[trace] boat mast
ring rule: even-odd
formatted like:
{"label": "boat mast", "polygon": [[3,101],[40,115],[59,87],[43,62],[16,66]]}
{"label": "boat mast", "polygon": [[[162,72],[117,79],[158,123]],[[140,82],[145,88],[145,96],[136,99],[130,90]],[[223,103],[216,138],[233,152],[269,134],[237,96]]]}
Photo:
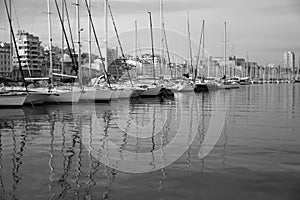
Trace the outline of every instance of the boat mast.
{"label": "boat mast", "polygon": [[137,21],[135,21],[135,48],[134,57],[136,69],[137,69],[137,44],[138,46],[137,42],[138,44],[137,37]]}
{"label": "boat mast", "polygon": [[232,52],[234,59],[234,64],[233,68],[234,66],[233,71],[233,75],[235,78],[236,74],[236,69],[237,61],[235,53],[235,46],[236,45],[232,44]]}
{"label": "boat mast", "polygon": [[131,85],[132,87],[133,85],[133,84],[130,73],[129,72],[129,67],[126,61],[126,59],[123,49],[120,38],[118,32],[115,21],[113,16],[111,7],[109,3],[107,5],[110,13],[114,28],[118,42],[122,56],[123,60],[124,60],[125,68],[127,71],[128,77],[130,81]]}
{"label": "boat mast", "polygon": [[[200,37],[198,50],[197,55],[196,65],[195,72],[195,80],[198,74],[198,71],[200,58],[202,43],[203,37],[204,25],[205,21],[203,19],[202,25]],[[203,75],[203,70],[199,73],[202,75]]]}
{"label": "boat mast", "polygon": [[226,56],[227,58],[227,37],[226,33],[227,35],[226,30],[227,32],[226,27],[227,29],[226,24],[227,26],[226,22],[225,20],[224,25],[224,70],[225,72],[224,73],[226,77],[227,60]]}
{"label": "boat mast", "polygon": [[92,18],[90,10],[88,5],[87,0],[85,0],[85,4],[87,9],[89,18],[90,18],[91,26],[95,40],[99,55],[103,69],[105,78],[109,86],[110,86],[110,81],[109,81],[107,72],[105,68],[104,58],[101,51],[100,44],[98,40],[96,32]]}
{"label": "boat mast", "polygon": [[149,13],[150,23],[151,40],[152,51],[152,55],[153,69],[154,83],[156,83],[155,72],[155,62],[154,53],[153,38],[152,22],[152,19],[151,12],[147,12]]}
{"label": "boat mast", "polygon": [[161,44],[160,50],[161,48],[161,55],[160,70],[160,76],[162,76],[162,66],[164,66],[164,24],[163,9],[163,4],[162,0],[160,0],[160,23],[161,27],[160,34],[161,43],[160,46]]}
{"label": "boat mast", "polygon": [[[12,62],[13,53],[13,49],[12,45],[13,47],[12,36],[11,31],[9,31],[10,45],[10,69],[13,73],[13,62],[12,64],[13,60]],[[9,0],[9,10],[10,18],[12,21],[12,0]]]}
{"label": "boat mast", "polygon": [[168,64],[170,71],[171,78],[173,78],[173,74],[171,65],[170,52],[169,54],[168,42],[166,34],[165,27],[163,30],[164,34],[165,44],[167,53],[168,63]]}
{"label": "boat mast", "polygon": [[[67,20],[69,25],[69,29],[70,33],[72,46],[73,50],[71,49],[66,32],[61,14],[59,8],[57,1],[58,0],[54,0],[56,6],[57,12],[59,17],[63,32],[67,46],[69,51],[70,57],[72,61],[72,65],[73,70],[75,70],[77,75],[78,67],[78,65],[77,60],[78,59],[74,58],[75,54],[75,50],[73,38],[71,32],[72,34],[72,31],[70,27],[69,20],[68,10],[67,8],[66,1],[64,0],[65,5],[64,5],[66,10]],[[77,65],[77,69],[76,67]]]}
{"label": "boat mast", "polygon": [[[169,54],[168,42],[165,29],[164,14],[163,0],[161,0],[160,6],[161,10],[161,44],[162,54],[162,58],[164,61],[165,51],[165,47],[166,49],[168,61],[168,64],[170,71],[171,78],[173,78],[173,74],[171,65],[170,52]],[[167,65],[166,67],[165,61],[163,65],[164,67],[164,72],[166,75],[167,67],[166,69]]]}
{"label": "boat mast", "polygon": [[[88,64],[89,68],[89,78],[91,78],[91,64],[92,60],[91,55],[91,47],[92,49],[91,44],[91,20],[92,19],[88,18],[88,40],[89,48],[88,46],[89,50],[89,66]],[[91,0],[89,0],[88,3],[89,10],[91,13]]]}
{"label": "boat mast", "polygon": [[[62,36],[61,41],[61,49],[62,47],[61,52],[61,57],[62,55],[61,60],[61,73],[64,74],[64,35],[63,28],[62,26],[62,31],[61,35],[62,33],[61,38]],[[62,5],[60,6],[62,6],[61,10],[63,11],[61,11],[63,24],[64,24],[64,4],[65,6],[64,1],[66,0],[62,0]]]}
{"label": "boat mast", "polygon": [[108,13],[108,7],[107,9],[108,4],[108,0],[105,0],[104,3],[105,4],[104,7],[104,14],[105,14],[104,18],[105,22],[104,20],[105,39],[105,68],[107,72],[108,70],[108,51],[107,53],[108,49],[108,15],[107,17]]}
{"label": "boat mast", "polygon": [[187,24],[188,38],[189,48],[190,64],[190,71],[188,71],[192,73],[192,76],[194,76],[193,63],[192,49],[191,42],[190,30],[189,17],[189,13],[187,10]]}
{"label": "boat mast", "polygon": [[296,78],[297,76],[297,81],[299,77],[300,63],[300,55],[299,58],[299,62]]}
{"label": "boat mast", "polygon": [[13,41],[14,44],[17,57],[19,66],[19,70],[21,74],[22,79],[24,84],[24,86],[26,90],[26,92],[28,92],[26,83],[23,71],[21,62],[18,49],[17,46],[16,40],[15,37],[13,30],[11,17],[9,11],[8,7],[7,2],[8,1],[4,0],[6,10],[9,23],[10,27],[10,30]]}
{"label": "boat mast", "polygon": [[80,39],[81,41],[80,34],[81,30],[80,25],[80,7],[79,0],[76,0],[76,2],[77,10],[76,8],[77,14],[77,31],[78,47],[78,73],[79,85],[81,88],[82,84],[81,67],[81,43]]}
{"label": "boat mast", "polygon": [[[205,66],[204,64],[205,62],[205,45],[204,47],[205,43],[205,36],[204,38],[205,34],[205,22],[203,19],[203,23],[202,36],[202,61],[203,71]],[[209,76],[209,72],[208,72],[208,76]],[[207,70],[208,71],[208,68]]]}
{"label": "boat mast", "polygon": [[53,84],[53,71],[52,54],[52,37],[51,20],[51,13],[50,0],[47,0],[48,10],[48,28],[49,44],[49,62],[50,66],[49,71],[50,84]]}

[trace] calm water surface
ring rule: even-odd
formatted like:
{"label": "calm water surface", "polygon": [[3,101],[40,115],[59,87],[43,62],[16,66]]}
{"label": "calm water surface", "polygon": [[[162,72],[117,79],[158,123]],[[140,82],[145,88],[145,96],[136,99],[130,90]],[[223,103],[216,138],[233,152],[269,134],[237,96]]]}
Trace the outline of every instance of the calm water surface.
{"label": "calm water surface", "polygon": [[[235,90],[206,94],[177,94],[174,100],[163,100],[156,99],[112,102],[111,104],[83,105],[52,105],[30,108],[0,110],[0,199],[195,199],[300,199],[300,85],[292,84],[282,84],[278,85],[259,85],[245,86]],[[177,143],[171,143],[179,129],[182,133],[179,139],[187,146],[191,143],[191,147],[174,163],[160,170],[156,164],[158,157],[145,158],[145,167],[156,171],[148,173],[134,174],[122,172],[106,166],[97,160],[108,153],[96,148],[105,148],[117,159],[126,161],[126,152],[131,152],[138,157],[139,153],[152,153],[168,145],[176,151]],[[221,107],[223,112],[227,112],[222,134],[211,152],[203,160],[197,156],[217,106]],[[109,147],[104,147],[110,140],[119,150],[113,153]],[[220,102],[213,101],[219,95]]]}

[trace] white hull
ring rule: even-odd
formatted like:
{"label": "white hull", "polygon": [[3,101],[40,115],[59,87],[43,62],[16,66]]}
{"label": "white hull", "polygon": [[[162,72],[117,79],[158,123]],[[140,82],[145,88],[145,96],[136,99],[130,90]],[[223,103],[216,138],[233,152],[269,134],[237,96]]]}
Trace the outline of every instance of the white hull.
{"label": "white hull", "polygon": [[180,85],[176,91],[179,92],[193,92],[194,90],[194,85],[189,85],[185,84],[187,85]]}
{"label": "white hull", "polygon": [[50,95],[51,94],[46,93],[34,92],[29,92],[25,101],[24,104],[28,104],[35,105],[42,104],[47,100]]}
{"label": "white hull", "polygon": [[51,93],[51,95],[47,98],[46,103],[59,103],[57,104],[64,103],[77,103],[79,101],[81,94],[81,92],[79,91],[59,91]]}
{"label": "white hull", "polygon": [[161,86],[157,86],[155,87],[150,87],[148,88],[138,96],[142,97],[152,97],[159,96],[161,92],[162,87]]}
{"label": "white hull", "polygon": [[23,105],[27,97],[27,95],[25,94],[21,95],[11,94],[0,94],[0,106],[15,107],[19,107]]}
{"label": "white hull", "polygon": [[238,89],[239,88],[239,84],[223,84],[218,87],[221,89]]}
{"label": "white hull", "polygon": [[114,89],[112,94],[111,99],[114,100],[119,99],[120,95],[122,91],[119,89]]}
{"label": "white hull", "polygon": [[124,89],[120,91],[122,92],[121,93],[119,97],[121,99],[128,99],[132,97],[135,91],[134,89]]}
{"label": "white hull", "polygon": [[112,90],[108,88],[101,88],[87,87],[89,88],[84,88],[84,92],[82,94],[80,98],[80,101],[88,101],[86,102],[93,101],[110,101],[113,93],[113,90]]}

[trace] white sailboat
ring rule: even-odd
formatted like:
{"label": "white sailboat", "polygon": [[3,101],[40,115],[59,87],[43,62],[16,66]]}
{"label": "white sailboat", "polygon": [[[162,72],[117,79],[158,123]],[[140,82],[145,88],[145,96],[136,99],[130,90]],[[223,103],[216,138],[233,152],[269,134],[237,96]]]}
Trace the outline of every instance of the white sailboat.
{"label": "white sailboat", "polygon": [[25,93],[20,93],[22,94],[7,92],[9,93],[0,93],[0,107],[19,107],[23,106],[24,103],[28,95]]}
{"label": "white sailboat", "polygon": [[226,56],[227,48],[227,24],[228,23],[224,22],[224,58],[225,66],[224,64],[225,68],[224,66],[225,74],[225,80],[224,78],[223,83],[224,84],[220,85],[220,89],[238,89],[239,87],[239,83],[237,81],[230,79],[226,79],[226,75],[227,61],[227,54]]}
{"label": "white sailboat", "polygon": [[141,83],[137,85],[136,86],[136,92],[134,93],[138,93],[139,97],[143,98],[154,97],[170,97],[174,96],[174,92],[170,89],[156,83],[155,61],[154,54],[153,38],[152,21],[152,17],[151,12],[148,12],[150,21],[150,28],[152,52],[152,56],[153,74],[153,83],[147,83],[143,84]]}
{"label": "white sailboat", "polygon": [[50,94],[45,92],[41,92],[29,90],[27,90],[27,95],[26,99],[24,103],[24,105],[39,105],[43,104],[47,100],[50,95]]}
{"label": "white sailboat", "polygon": [[4,87],[4,83],[3,83],[1,88],[0,89],[1,98],[0,102],[0,106],[20,106],[28,104],[32,105],[37,104],[41,104],[46,100],[49,95],[42,93],[30,91],[27,88],[26,84],[26,80],[23,74],[22,67],[18,50],[16,43],[16,40],[13,31],[11,19],[11,9],[9,13],[6,0],[5,0],[5,5],[7,13],[9,23],[10,27],[10,36],[13,41],[15,48],[19,66],[19,69],[21,73],[25,88],[23,87]]}
{"label": "white sailboat", "polygon": [[[44,88],[40,88],[41,92],[46,92],[51,95],[46,99],[45,103],[58,103],[56,104],[65,103],[76,103],[78,102],[82,92],[80,88],[76,87],[55,87],[50,89]],[[48,8],[48,21],[49,41],[49,47],[50,65],[50,69],[49,76],[50,74],[51,85],[53,82],[53,74],[52,53],[52,40],[51,19],[51,11],[50,0],[47,0]],[[78,7],[77,11],[79,14],[79,9],[78,0],[77,1],[77,3]],[[80,66],[78,70],[80,74]],[[64,76],[68,76],[66,75],[61,75]],[[71,77],[74,78],[76,77]]]}
{"label": "white sailboat", "polygon": [[[105,60],[105,64],[104,62],[102,63],[104,67],[105,76],[104,77],[108,83],[102,84],[101,85],[101,80],[103,76],[98,77],[98,79],[89,87],[84,87],[84,91],[80,99],[80,101],[87,101],[104,102],[112,100],[116,100],[122,98],[130,98],[134,90],[130,88],[122,88],[121,89],[119,85],[114,85],[110,84],[107,75],[108,63],[106,58]],[[85,2],[89,17],[89,22],[88,22],[91,27],[89,30],[89,36],[92,28],[95,37],[98,48],[99,53],[101,58],[102,58],[102,54],[99,45],[92,19],[91,14],[91,5],[89,0],[89,4],[86,0]],[[106,57],[107,59],[107,48],[108,50],[107,43],[108,38],[107,31],[108,31],[107,24],[107,15],[108,9],[107,11],[108,4],[107,0],[105,0],[105,24],[105,35],[106,39],[105,40]],[[89,54],[91,54],[90,50],[89,50]],[[91,45],[90,42],[89,45]],[[91,63],[88,64],[91,65]]]}

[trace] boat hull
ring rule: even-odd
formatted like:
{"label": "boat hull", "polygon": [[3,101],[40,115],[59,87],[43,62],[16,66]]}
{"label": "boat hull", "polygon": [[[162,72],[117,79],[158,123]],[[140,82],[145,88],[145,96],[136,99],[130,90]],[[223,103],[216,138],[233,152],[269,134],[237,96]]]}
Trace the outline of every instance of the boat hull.
{"label": "boat hull", "polygon": [[85,88],[85,89],[80,98],[80,101],[87,102],[105,102],[110,101],[114,91],[110,89],[94,88]]}
{"label": "boat hull", "polygon": [[252,83],[248,82],[240,82],[240,85],[250,85]]}
{"label": "boat hull", "polygon": [[218,87],[221,89],[238,89],[239,88],[239,84],[223,84]]}
{"label": "boat hull", "polygon": [[40,105],[44,103],[48,98],[51,95],[47,93],[33,92],[29,92],[29,94],[28,94],[26,99],[24,103],[26,105]]}
{"label": "boat hull", "polygon": [[193,92],[195,87],[194,85],[180,85],[176,90],[176,92]]}
{"label": "boat hull", "polygon": [[214,91],[220,88],[219,87],[217,84],[209,83],[199,83],[201,84],[196,84],[195,89],[194,87],[194,92],[198,93],[201,92],[205,92]]}
{"label": "boat hull", "polygon": [[0,94],[0,107],[19,107],[23,106],[24,103],[27,97],[27,94],[22,94],[18,95],[14,94]]}
{"label": "boat hull", "polygon": [[137,88],[135,90],[134,88],[133,94],[132,92],[131,98],[136,98],[140,97],[140,96],[145,90],[146,89]]}
{"label": "boat hull", "polygon": [[154,97],[160,96],[161,94],[162,87],[160,86],[156,86],[158,87],[152,87],[148,88],[139,95],[139,97],[143,98]]}
{"label": "boat hull", "polygon": [[132,96],[135,92],[135,90],[133,89],[123,89],[120,94],[119,97],[121,99],[128,99],[132,97]]}
{"label": "boat hull", "polygon": [[112,100],[116,100],[119,99],[119,98],[121,94],[122,90],[118,89],[114,89],[112,94],[111,97]]}
{"label": "boat hull", "polygon": [[53,93],[51,93],[51,94],[47,99],[45,102],[48,103],[55,103],[59,104],[64,103],[78,103],[79,99],[80,99],[81,93],[80,91],[69,91],[67,92],[61,91]]}

